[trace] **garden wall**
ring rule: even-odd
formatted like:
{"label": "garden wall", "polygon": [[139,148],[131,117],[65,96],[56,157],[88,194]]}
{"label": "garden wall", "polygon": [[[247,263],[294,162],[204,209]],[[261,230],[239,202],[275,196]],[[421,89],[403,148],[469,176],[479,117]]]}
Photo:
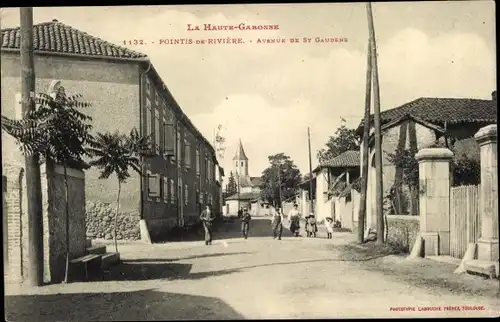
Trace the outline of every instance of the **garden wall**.
{"label": "garden wall", "polygon": [[[116,209],[115,206],[108,203],[96,202],[86,202],[86,234],[89,239],[103,239],[110,240],[114,239],[114,229]],[[139,225],[140,217],[138,213],[121,212],[118,214],[117,225],[117,240],[140,240],[140,230]]]}
{"label": "garden wall", "polygon": [[414,216],[404,215],[400,216],[394,215],[387,215],[388,228],[388,232],[387,241],[395,246],[408,253],[412,248],[415,241],[420,228],[420,216]]}

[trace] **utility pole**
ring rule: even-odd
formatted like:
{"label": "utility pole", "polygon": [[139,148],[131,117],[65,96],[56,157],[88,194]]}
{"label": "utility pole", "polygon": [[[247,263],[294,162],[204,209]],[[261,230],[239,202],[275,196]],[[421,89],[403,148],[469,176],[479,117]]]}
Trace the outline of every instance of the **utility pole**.
{"label": "utility pole", "polygon": [[238,207],[237,211],[239,214],[240,206],[240,179],[238,171],[236,171],[237,183],[237,209]]}
{"label": "utility pole", "polygon": [[282,197],[281,180],[281,173],[280,175],[281,169],[281,165],[282,164],[278,163],[278,176],[279,194],[279,207],[281,212],[283,212],[282,205]]}
{"label": "utility pole", "polygon": [[376,174],[376,198],[375,202],[376,206],[377,230],[377,243],[381,244],[385,242],[385,233],[383,211],[383,188],[382,165],[382,148],[381,135],[380,112],[380,94],[378,78],[377,53],[376,44],[376,39],[371,4],[369,1],[367,5],[368,25],[370,34],[372,52],[373,74],[374,104],[374,116],[375,138],[375,152]]}
{"label": "utility pole", "polygon": [[312,163],[311,148],[310,129],[308,126],[308,140],[309,160],[309,171],[310,169],[309,176],[309,187],[310,207],[310,212],[314,214],[313,195],[313,181],[312,175],[313,177],[312,170]]}
{"label": "utility pole", "polygon": [[372,77],[372,69],[371,62],[372,64],[371,45],[371,38],[369,38],[368,45],[367,58],[366,89],[363,133],[362,148],[362,159],[363,163],[362,166],[360,206],[358,216],[358,243],[364,243],[364,236],[366,212],[367,204],[366,206],[367,194],[369,156],[368,145],[369,140],[370,118],[371,93]]}
{"label": "utility pole", "polygon": [[[28,255],[28,281],[30,286],[34,287],[43,285],[43,214],[41,184],[41,177],[39,163],[39,157],[36,153],[33,155],[25,155],[25,161],[27,190],[28,218],[28,242],[29,246]],[[20,34],[21,45],[20,49],[21,69],[21,78],[22,112],[23,118],[26,118],[28,113],[35,109],[35,78],[34,59],[33,36],[33,8],[29,7],[22,7],[20,10]]]}

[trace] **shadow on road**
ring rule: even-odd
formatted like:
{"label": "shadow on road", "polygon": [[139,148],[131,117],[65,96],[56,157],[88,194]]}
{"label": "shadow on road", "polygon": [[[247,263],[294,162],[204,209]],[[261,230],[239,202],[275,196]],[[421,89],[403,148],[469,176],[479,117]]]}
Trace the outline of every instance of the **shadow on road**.
{"label": "shadow on road", "polygon": [[176,263],[171,263],[176,261],[194,259],[236,255],[252,254],[249,252],[234,252],[232,253],[219,253],[196,255],[174,259],[136,259],[123,261],[118,265],[113,267],[104,275],[104,280],[111,281],[132,281],[155,280],[159,279],[166,280],[194,280],[234,273],[240,271],[231,269],[222,271],[202,272],[195,273],[191,272],[192,264]]}
{"label": "shadow on road", "polygon": [[108,293],[90,293],[5,296],[5,303],[6,321],[123,321],[172,320],[207,319],[211,320],[224,319],[244,319],[243,316],[219,298],[199,296],[150,290]]}

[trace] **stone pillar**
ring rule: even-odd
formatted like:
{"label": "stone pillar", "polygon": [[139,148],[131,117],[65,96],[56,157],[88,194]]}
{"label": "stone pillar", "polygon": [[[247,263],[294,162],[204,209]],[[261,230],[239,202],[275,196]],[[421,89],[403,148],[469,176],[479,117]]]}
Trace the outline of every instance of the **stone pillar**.
{"label": "stone pillar", "polygon": [[493,124],[482,128],[476,133],[475,138],[480,146],[480,155],[481,175],[479,211],[481,218],[481,230],[480,237],[478,241],[477,255],[479,260],[492,261],[498,262],[499,258],[498,212],[498,194],[497,171],[497,125]]}
{"label": "stone pillar", "polygon": [[443,148],[430,148],[420,150],[415,156],[419,163],[420,225],[420,235],[424,242],[425,256],[449,255],[450,251],[450,164],[453,154],[449,149]]}

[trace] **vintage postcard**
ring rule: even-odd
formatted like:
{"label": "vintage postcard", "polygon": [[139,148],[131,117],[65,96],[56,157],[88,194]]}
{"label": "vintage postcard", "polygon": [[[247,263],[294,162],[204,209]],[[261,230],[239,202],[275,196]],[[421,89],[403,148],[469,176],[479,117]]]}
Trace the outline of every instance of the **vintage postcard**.
{"label": "vintage postcard", "polygon": [[500,313],[499,266],[495,5],[493,1],[408,2],[56,7],[5,7],[0,10],[3,236],[6,321],[81,321],[243,319],[498,317]]}

